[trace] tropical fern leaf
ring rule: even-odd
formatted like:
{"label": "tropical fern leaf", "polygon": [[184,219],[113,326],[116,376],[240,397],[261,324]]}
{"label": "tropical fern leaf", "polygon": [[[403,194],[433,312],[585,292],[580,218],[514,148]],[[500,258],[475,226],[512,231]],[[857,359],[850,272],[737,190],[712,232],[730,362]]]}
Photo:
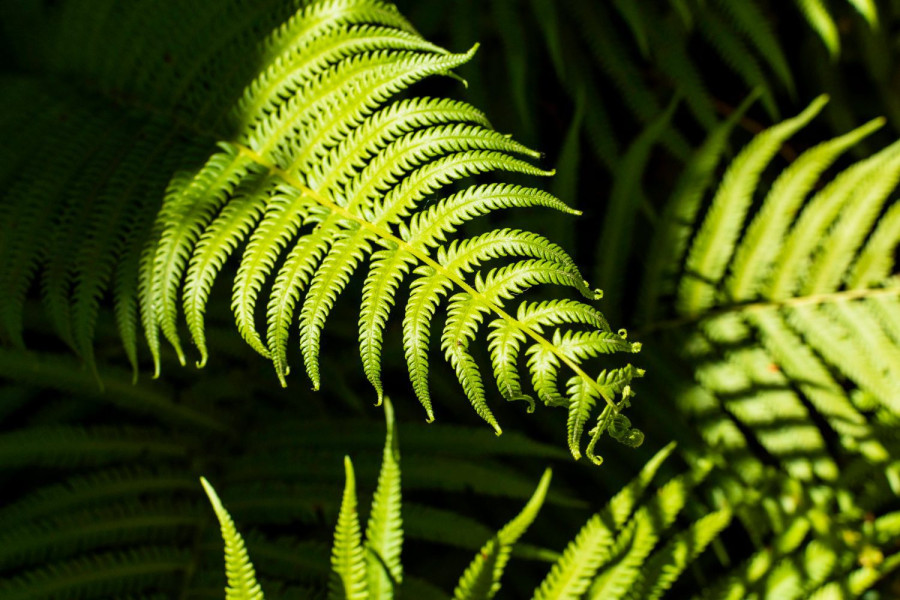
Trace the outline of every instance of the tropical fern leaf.
{"label": "tropical fern leaf", "polygon": [[[507,399],[524,398],[514,354],[531,347],[543,350],[528,360],[544,401],[563,396],[542,373],[563,368],[590,386],[608,409],[617,414],[625,405],[595,380],[600,369],[585,359],[606,351],[599,343],[585,358],[568,355],[552,341],[556,332],[580,331],[584,325],[557,321],[550,331],[524,324],[516,316],[519,302],[547,284],[573,288],[585,298],[584,311],[596,298],[569,255],[540,235],[509,228],[461,238],[470,222],[505,208],[542,207],[577,213],[551,194],[518,185],[472,181],[485,174],[550,175],[530,162],[541,155],[491,128],[482,113],[464,102],[411,95],[408,90],[433,75],[450,76],[476,52],[450,53],[420,37],[392,4],[379,0],[266,1],[266,9],[229,2],[193,12],[181,6],[157,16],[143,7],[111,8],[98,0],[77,0],[49,14],[37,37],[54,41],[35,58],[40,79],[6,77],[0,93],[17,118],[2,123],[42,152],[76,139],[42,166],[52,177],[43,177],[35,164],[18,169],[14,153],[3,167],[8,184],[3,197],[0,281],[10,296],[0,307],[0,335],[7,345],[25,348],[24,307],[36,282],[51,328],[94,369],[93,341],[106,290],[112,291],[113,309],[128,359],[136,371],[139,321],[159,375],[163,336],[184,364],[186,358],[180,339],[181,313],[202,365],[208,363],[206,316],[217,278],[231,277],[233,322],[249,346],[272,361],[279,380],[286,384],[293,334],[314,389],[320,386],[319,352],[326,323],[341,293],[357,275],[363,282],[359,321],[360,357],[380,401],[384,334],[395,304],[404,307],[404,345],[412,384],[430,422],[435,417],[429,388],[430,340],[435,314],[445,315],[440,347],[475,410],[499,433],[475,347],[484,326],[509,326],[514,334],[487,344],[492,363],[506,365],[496,383]],[[56,94],[55,80],[91,82]],[[165,66],[149,77],[147,60]],[[581,456],[580,440],[573,441],[573,455]],[[598,428],[590,446],[605,432]]]}
{"label": "tropical fern leaf", "polygon": [[[327,5],[308,5],[263,45],[267,62],[233,109],[240,127],[190,180],[174,180],[157,219],[154,237],[143,258],[142,317],[158,370],[157,330],[162,332],[185,362],[177,330],[177,297],[181,289],[188,328],[205,364],[204,312],[214,282],[229,256],[244,245],[233,287],[232,304],[237,328],[251,347],[272,360],[281,383],[286,383],[290,325],[298,321],[301,354],[314,388],[320,387],[319,350],[324,323],[353,274],[369,259],[360,314],[360,349],[366,374],[382,398],[380,367],[384,330],[402,281],[412,276],[404,321],[404,342],[411,381],[430,421],[434,418],[428,385],[430,325],[443,295],[449,299],[441,346],[474,409],[500,434],[500,427],[488,405],[483,376],[470,348],[483,321],[510,331],[488,344],[493,363],[506,365],[498,371],[498,385],[509,400],[522,397],[514,360],[524,342],[537,351],[528,362],[533,373],[566,367],[615,415],[624,407],[615,398],[616,387],[597,381],[582,368],[583,359],[611,351],[636,352],[639,345],[616,343],[615,334],[579,337],[583,351],[568,350],[559,335],[542,332],[540,322],[522,323],[507,306],[516,297],[540,283],[573,287],[590,301],[596,298],[564,251],[537,234],[507,228],[448,243],[449,236],[473,218],[501,208],[543,206],[573,212],[550,194],[509,185],[473,185],[429,204],[424,202],[459,180],[481,173],[502,171],[535,175],[548,174],[515,156],[538,157],[536,153],[486,127],[483,116],[469,106],[449,100],[414,99],[391,101],[392,97],[431,74],[447,74],[471,58],[472,52],[454,55],[428,44],[365,2],[346,4],[347,14],[326,17]],[[257,305],[268,286],[265,335],[257,329]],[[560,396],[543,377],[538,394],[546,401]],[[579,433],[569,430],[573,456],[580,456]],[[618,370],[623,386],[640,371]],[[593,442],[606,430],[603,424],[594,430]],[[506,261],[505,266],[490,268],[491,261]]]}
{"label": "tropical fern leaf", "polygon": [[[679,353],[697,366],[697,383],[715,398],[724,398],[732,417],[774,457],[784,457],[786,467],[800,477],[818,476],[834,480],[838,469],[825,450],[824,438],[808,420],[811,409],[827,421],[847,448],[880,461],[888,457],[884,443],[875,440],[864,410],[847,397],[841,381],[846,380],[881,402],[885,409],[896,413],[894,389],[900,377],[889,357],[897,354],[898,342],[893,326],[898,293],[891,277],[898,234],[891,227],[897,208],[887,200],[898,179],[896,144],[841,171],[831,182],[814,192],[814,185],[839,156],[883,124],[879,119],[803,153],[776,178],[750,219],[747,212],[756,195],[756,182],[784,137],[810,119],[823,106],[820,99],[800,115],[759,135],[732,163],[703,220],[698,220],[684,266],[677,266],[680,254],[668,254],[668,266],[654,265],[653,272],[683,269],[676,301],[677,320],[700,327]],[[723,439],[709,429],[710,441]],[[649,284],[645,289],[659,290],[658,284]]]}

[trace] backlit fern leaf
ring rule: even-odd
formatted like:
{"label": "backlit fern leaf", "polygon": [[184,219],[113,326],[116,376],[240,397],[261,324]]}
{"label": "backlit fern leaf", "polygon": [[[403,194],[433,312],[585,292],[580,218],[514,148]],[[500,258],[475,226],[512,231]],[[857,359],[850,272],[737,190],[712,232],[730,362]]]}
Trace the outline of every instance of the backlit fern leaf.
{"label": "backlit fern leaf", "polygon": [[[238,128],[188,181],[180,177],[170,186],[142,263],[141,308],[148,341],[159,368],[158,331],[171,342],[182,362],[185,356],[179,339],[177,297],[181,293],[188,327],[203,364],[208,361],[203,318],[214,282],[232,253],[241,255],[232,291],[232,308],[238,329],[249,345],[272,361],[283,384],[288,374],[288,344],[292,326],[298,325],[300,353],[314,388],[320,387],[319,348],[326,321],[341,293],[368,259],[359,320],[360,351],[366,375],[382,397],[380,367],[384,330],[403,281],[411,278],[402,329],[410,379],[429,420],[434,419],[429,389],[429,343],[433,320],[445,296],[448,305],[440,346],[476,412],[500,432],[488,402],[481,370],[471,349],[485,320],[491,329],[505,328],[506,336],[490,335],[488,346],[500,390],[509,399],[524,398],[515,363],[522,343],[539,349],[527,363],[540,382],[539,397],[557,402],[562,396],[539,371],[566,367],[613,416],[625,406],[615,398],[639,371],[627,367],[616,371],[622,385],[607,385],[585,372],[584,361],[606,352],[636,352],[640,345],[627,343],[603,326],[599,335],[578,334],[575,330],[543,333],[539,322],[530,325],[516,318],[514,299],[541,283],[574,288],[590,301],[596,298],[565,251],[537,234],[504,228],[461,240],[450,237],[471,220],[503,208],[542,206],[574,213],[553,196],[537,190],[505,184],[474,184],[450,194],[460,181],[487,172],[548,175],[525,160],[539,155],[488,127],[481,113],[457,101],[420,98],[393,100],[395,96],[432,74],[450,75],[474,53],[450,54],[410,33],[381,2],[338,2],[344,12],[328,13],[330,3],[310,4],[276,31],[263,45],[261,73],[248,85],[231,113]],[[560,301],[560,309],[591,314],[589,304]],[[569,431],[572,454],[580,457],[580,428]],[[607,419],[594,429],[591,449],[607,428]],[[266,305],[265,332],[258,328],[259,304]],[[582,316],[576,323],[591,326],[599,321]],[[578,412],[588,416],[590,406],[582,401]]]}

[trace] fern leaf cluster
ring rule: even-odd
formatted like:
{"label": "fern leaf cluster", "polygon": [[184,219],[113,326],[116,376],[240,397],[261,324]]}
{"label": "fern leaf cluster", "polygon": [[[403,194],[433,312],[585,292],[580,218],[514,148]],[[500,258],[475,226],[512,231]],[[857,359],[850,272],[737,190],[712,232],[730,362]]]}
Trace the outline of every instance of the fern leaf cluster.
{"label": "fern leaf cluster", "polygon": [[[409,4],[409,20],[387,0],[283,0],[138,3],[70,0],[8,3],[0,8],[0,134],[0,362],[0,596],[14,598],[230,597],[433,598],[562,598],[823,599],[895,596],[900,482],[900,283],[898,279],[900,153],[883,125],[900,123],[895,91],[897,6],[870,0],[675,0],[671,3],[508,1]],[[660,452],[620,449],[602,470],[569,463],[538,480],[542,463],[584,454],[594,463],[603,433],[630,447],[668,445]],[[538,402],[564,409],[526,420],[492,402],[497,394],[533,410]],[[316,393],[280,390],[300,361]],[[201,474],[216,482],[223,499],[202,479],[220,526],[216,532],[196,483]],[[491,428],[473,429],[429,422],[472,418],[472,409]],[[553,437],[565,420],[568,453],[535,440]],[[373,402],[385,405],[387,429],[368,420]],[[549,193],[530,187],[532,178],[551,175],[558,166]],[[170,368],[192,355],[204,373]],[[162,381],[136,383],[143,368]],[[396,402],[411,391],[423,407]],[[527,146],[494,129],[519,131]]]}
{"label": "fern leaf cluster", "polygon": [[[677,477],[658,490],[657,496],[642,504],[640,499],[661,465],[675,447],[670,445],[651,459],[636,478],[611,499],[605,510],[589,520],[555,563],[543,583],[535,590],[534,599],[563,598],[657,598],[672,585],[679,575],[729,523],[732,513],[726,508],[708,514],[658,548],[660,539],[686,505],[690,491],[706,475],[702,470],[692,477]],[[364,544],[358,515],[354,469],[349,457],[344,462],[346,482],[334,537],[329,597],[337,599],[395,598],[394,585],[401,582],[402,573],[398,554],[402,543],[399,495],[399,464],[396,456],[392,406],[385,400],[388,431],[380,474]],[[547,470],[525,508],[485,543],[460,578],[452,597],[457,600],[492,599],[500,588],[500,579],[509,560],[512,547],[534,520],[545,498],[551,480]],[[202,480],[222,526],[229,579],[228,597],[259,598],[261,594],[239,536],[229,515],[208,483]],[[386,527],[393,530],[391,543],[386,546],[378,532]],[[238,587],[247,591],[241,596],[231,596]],[[392,508],[383,508],[387,499],[393,499]],[[379,574],[373,578],[373,567]]]}
{"label": "fern leaf cluster", "polygon": [[[178,407],[186,414],[203,415],[206,419],[172,420],[172,407],[139,401],[163,395],[162,385],[145,383],[133,388],[128,371],[99,371],[108,390],[98,392],[93,374],[78,369],[74,359],[42,357],[44,381],[68,382],[69,388],[56,393],[33,385],[28,374],[9,368],[0,387],[0,406],[9,411],[0,430],[0,462],[3,466],[4,501],[0,507],[0,589],[2,597],[43,598],[75,595],[86,598],[175,596],[221,590],[221,547],[207,521],[197,483],[198,465],[214,476],[228,496],[228,507],[247,529],[246,547],[260,562],[257,572],[270,595],[300,584],[312,590],[325,588],[329,564],[326,544],[281,530],[286,526],[312,532],[323,513],[329,520],[339,514],[340,462],[348,446],[359,452],[357,476],[365,485],[377,483],[384,442],[383,424],[359,420],[353,423],[299,416],[286,420],[248,410],[239,421],[258,433],[235,447],[235,422],[222,419],[218,407],[241,399],[252,383],[240,386],[241,391],[201,384],[196,393],[184,389]],[[532,493],[532,481],[511,460],[520,456],[523,463],[566,456],[561,450],[533,442],[512,431],[499,440],[485,430],[411,423],[407,428],[407,489],[401,535],[412,544],[474,553],[490,530],[483,517],[458,509],[459,498],[511,498],[523,502]],[[381,558],[367,552],[365,560],[391,569],[374,587],[398,579],[400,522],[392,516],[400,511],[398,480],[380,485],[373,514],[366,536]],[[568,493],[554,493],[549,499],[550,505],[576,507],[582,504]],[[546,556],[550,551],[536,544],[522,546],[519,557]],[[467,443],[471,455],[446,458],[460,440]],[[455,470],[455,476],[435,477],[434,469]],[[259,387],[254,393],[261,401],[272,402]],[[399,477],[399,472],[388,469],[383,477]],[[119,389],[130,390],[131,396],[119,397]],[[411,590],[423,580],[412,577]],[[354,433],[341,440],[342,430]]]}

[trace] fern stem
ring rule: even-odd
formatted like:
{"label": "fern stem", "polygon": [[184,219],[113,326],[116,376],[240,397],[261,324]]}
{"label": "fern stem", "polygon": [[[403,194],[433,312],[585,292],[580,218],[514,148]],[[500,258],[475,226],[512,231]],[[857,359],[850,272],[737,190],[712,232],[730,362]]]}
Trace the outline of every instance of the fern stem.
{"label": "fern stem", "polygon": [[309,187],[288,172],[271,163],[258,153],[242,144],[234,143],[240,154],[268,169],[270,173],[279,177],[319,204],[346,220],[350,220],[384,240],[395,244],[447,278],[468,294],[490,308],[498,316],[530,337],[542,347],[557,357],[577,375],[591,385],[605,401],[616,415],[619,411],[619,407],[603,388],[576,363],[563,353],[553,344],[539,333],[523,324],[470,285],[463,279],[447,269],[428,254],[388,231],[353,213]]}
{"label": "fern stem", "polygon": [[799,306],[846,302],[862,299],[900,296],[900,287],[890,287],[888,288],[870,288],[846,290],[838,292],[802,296],[780,300],[774,300],[730,305],[699,313],[691,314],[672,319],[651,323],[638,332],[638,336],[661,330],[672,329],[695,323],[704,319],[719,316],[725,314],[767,310],[774,310]]}

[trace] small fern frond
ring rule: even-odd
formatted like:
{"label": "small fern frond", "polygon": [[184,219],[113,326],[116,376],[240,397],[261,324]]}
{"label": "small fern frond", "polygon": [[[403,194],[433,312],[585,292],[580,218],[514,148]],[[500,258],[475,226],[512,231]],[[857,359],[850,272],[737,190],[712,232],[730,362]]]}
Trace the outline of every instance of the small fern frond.
{"label": "small fern frond", "polygon": [[[544,600],[566,598],[579,598],[591,589],[589,597],[607,597],[598,594],[617,567],[616,556],[626,550],[625,546],[642,541],[645,555],[652,550],[660,534],[684,507],[688,491],[697,482],[687,478],[674,479],[660,490],[659,495],[632,515],[633,508],[664,460],[675,449],[673,444],[662,450],[646,464],[639,475],[613,498],[602,512],[593,516],[582,528],[535,592],[533,600]],[[642,556],[636,555],[629,569],[631,576],[636,577],[643,560]],[[605,571],[608,567],[614,571]]]}
{"label": "small fern frond", "polygon": [[403,521],[401,515],[401,475],[399,461],[399,451],[393,407],[389,398],[384,398],[384,407],[387,430],[378,482],[373,498],[365,535],[366,541],[366,557],[368,581],[368,599],[373,600],[391,600],[394,596],[394,591],[404,581],[400,555],[403,539]]}
{"label": "small fern frond", "polygon": [[264,595],[257,581],[253,566],[249,559],[243,540],[229,514],[222,504],[216,492],[206,479],[201,477],[201,482],[219,521],[225,546],[225,564],[228,583],[226,590],[226,600],[263,600]]}
{"label": "small fern frond", "polygon": [[483,546],[461,577],[453,595],[454,600],[487,600],[494,597],[501,587],[500,581],[514,545],[532,523],[544,501],[551,478],[551,472],[548,468],[544,473],[533,495],[522,511]]}
{"label": "small fern frond", "polygon": [[336,600],[365,600],[368,596],[368,588],[366,555],[362,543],[362,538],[357,507],[355,476],[352,463],[348,457],[344,458],[344,467],[346,481],[337,524],[334,535],[334,542],[331,555],[332,573],[329,583],[329,598]]}

